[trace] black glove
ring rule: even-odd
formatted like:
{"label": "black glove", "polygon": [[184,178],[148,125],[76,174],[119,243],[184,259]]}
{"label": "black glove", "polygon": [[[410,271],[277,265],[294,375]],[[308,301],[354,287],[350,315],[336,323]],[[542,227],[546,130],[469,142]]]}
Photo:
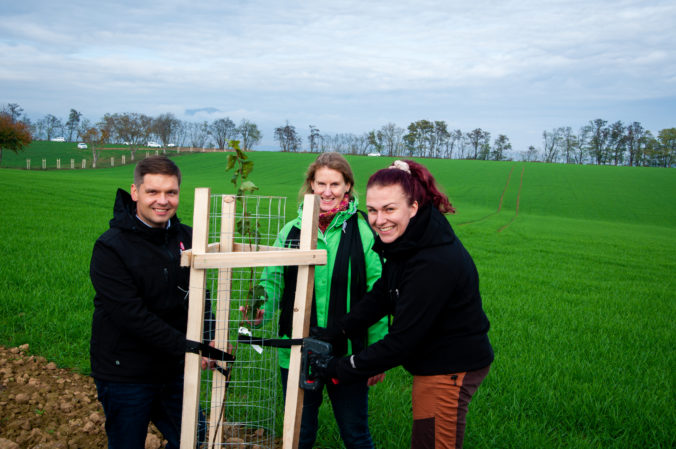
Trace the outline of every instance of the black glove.
{"label": "black glove", "polygon": [[347,345],[347,338],[342,329],[335,327],[321,328],[323,327],[312,327],[310,331],[310,336],[317,339],[330,343],[333,349],[332,355],[337,356],[341,356],[346,354],[348,346]]}
{"label": "black glove", "polygon": [[325,379],[337,378],[337,363],[339,359],[335,358],[333,355],[325,354],[311,353],[309,356],[309,361],[313,377],[316,376]]}

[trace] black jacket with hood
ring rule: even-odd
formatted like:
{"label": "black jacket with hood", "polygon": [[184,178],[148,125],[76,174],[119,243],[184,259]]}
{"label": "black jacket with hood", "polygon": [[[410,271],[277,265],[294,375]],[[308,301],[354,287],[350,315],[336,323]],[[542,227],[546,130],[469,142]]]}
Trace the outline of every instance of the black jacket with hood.
{"label": "black jacket with hood", "polygon": [[176,216],[172,217],[168,229],[149,228],[136,217],[136,204],[125,190],[118,189],[114,209],[114,217],[110,222],[110,229],[101,235],[94,246],[90,267],[90,274],[95,292],[90,352],[92,376],[100,380],[133,383],[157,383],[176,378],[183,372],[187,323],[189,268],[180,267],[180,251],[192,247],[192,228],[180,223]]}
{"label": "black jacket with hood", "polygon": [[347,357],[341,360],[337,367],[341,378],[346,380],[367,377],[400,365],[414,375],[434,375],[476,370],[490,365],[494,356],[488,337],[489,322],[483,310],[477,269],[471,257],[453,231],[447,219],[433,205],[425,205],[411,220],[403,235],[388,245],[377,239],[374,248],[385,260],[382,277],[350,313],[343,324],[347,334],[367,326],[388,313],[393,318],[387,335],[354,357],[355,370]]}

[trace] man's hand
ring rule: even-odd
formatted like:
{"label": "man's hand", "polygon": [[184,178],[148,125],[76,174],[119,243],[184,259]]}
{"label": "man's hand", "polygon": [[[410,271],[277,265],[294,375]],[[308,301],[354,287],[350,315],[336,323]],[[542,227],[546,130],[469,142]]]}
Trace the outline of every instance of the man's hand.
{"label": "man's hand", "polygon": [[[219,361],[206,357],[201,357],[201,370],[209,369],[213,370],[217,369],[217,362]],[[228,348],[227,352],[232,354],[233,348],[232,344],[228,344]],[[215,348],[215,340],[212,340],[208,345]]]}

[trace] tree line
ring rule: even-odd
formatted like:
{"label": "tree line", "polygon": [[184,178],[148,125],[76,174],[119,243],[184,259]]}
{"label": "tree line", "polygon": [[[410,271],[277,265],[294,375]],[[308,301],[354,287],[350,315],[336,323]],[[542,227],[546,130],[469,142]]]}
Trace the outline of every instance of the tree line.
{"label": "tree line", "polygon": [[[274,129],[273,137],[282,152],[318,152],[333,151],[355,155],[380,154],[385,156],[459,159],[540,161],[579,164],[601,164],[673,167],[676,163],[676,128],[663,129],[655,136],[639,122],[625,124],[621,121],[611,122],[595,118],[575,132],[571,127],[559,127],[542,133],[542,141],[539,147],[531,145],[524,151],[515,151],[508,136],[500,133],[494,139],[489,131],[478,128],[468,131],[453,129],[444,121],[417,120],[403,129],[392,122],[363,134],[341,133],[332,135],[323,133],[314,125],[310,125],[305,145],[299,131],[287,121]],[[209,121],[192,122],[180,120],[170,113],[163,114],[153,117],[138,113],[120,113],[106,114],[97,122],[92,122],[75,109],[71,109],[66,121],[49,114],[33,122],[23,114],[23,109],[17,104],[11,103],[2,107],[0,113],[14,123],[22,123],[34,140],[48,140],[61,136],[67,141],[83,141],[92,147],[94,160],[97,160],[96,146],[108,143],[128,144],[132,153],[152,140],[165,148],[171,146],[227,149],[231,140],[238,140],[242,149],[248,152],[261,142],[263,135],[256,124],[243,118],[238,125],[228,117]]]}
{"label": "tree line", "polygon": [[[362,155],[375,153],[387,156],[491,160],[514,160],[584,164],[673,167],[676,163],[676,128],[661,129],[656,137],[639,122],[633,122],[625,125],[621,120],[610,124],[601,118],[590,121],[575,133],[571,127],[561,127],[542,132],[542,145],[539,149],[531,145],[527,150],[514,153],[509,137],[502,133],[491,141],[491,133],[480,128],[465,132],[459,129],[450,129],[445,121],[435,121],[421,120],[413,122],[405,129],[391,122],[379,128],[360,135],[350,134],[339,134],[331,135],[321,134],[317,127],[310,125],[307,149],[311,152],[336,151],[348,154]],[[302,151],[302,139],[294,126],[287,123],[275,129],[275,137],[282,151]]]}

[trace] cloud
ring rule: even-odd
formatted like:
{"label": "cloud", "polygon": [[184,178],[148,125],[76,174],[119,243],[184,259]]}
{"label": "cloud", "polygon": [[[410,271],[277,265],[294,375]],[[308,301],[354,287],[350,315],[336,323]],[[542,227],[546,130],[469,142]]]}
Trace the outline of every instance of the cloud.
{"label": "cloud", "polygon": [[675,3],[661,0],[592,1],[476,0],[469,2],[456,0],[307,2],[251,1],[209,2],[143,0],[93,3],[85,0],[74,0],[58,7],[45,0],[9,3],[0,20],[0,101],[14,101],[36,114],[57,113],[74,107],[94,117],[105,112],[135,111],[150,114],[172,112],[178,116],[209,117],[220,113],[267,121],[300,120],[329,128],[348,133],[391,122],[424,118],[452,120],[484,127],[505,122],[512,127],[537,127],[570,117],[583,121],[603,104],[654,104],[650,100],[676,97]]}

